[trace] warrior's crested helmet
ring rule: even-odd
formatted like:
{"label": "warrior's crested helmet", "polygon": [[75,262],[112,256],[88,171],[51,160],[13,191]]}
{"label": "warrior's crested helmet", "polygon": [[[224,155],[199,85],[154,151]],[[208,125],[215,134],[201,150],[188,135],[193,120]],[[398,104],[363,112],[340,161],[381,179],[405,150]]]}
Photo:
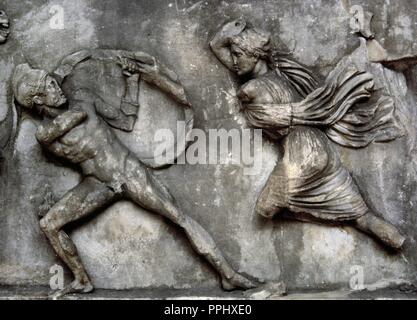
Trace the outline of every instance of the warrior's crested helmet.
{"label": "warrior's crested helmet", "polygon": [[28,108],[32,108],[34,104],[33,99],[35,96],[41,94],[42,91],[45,84],[45,80],[48,75],[47,71],[32,68],[27,64],[19,64],[15,69],[12,80],[12,85],[15,99],[18,103],[24,107]]}

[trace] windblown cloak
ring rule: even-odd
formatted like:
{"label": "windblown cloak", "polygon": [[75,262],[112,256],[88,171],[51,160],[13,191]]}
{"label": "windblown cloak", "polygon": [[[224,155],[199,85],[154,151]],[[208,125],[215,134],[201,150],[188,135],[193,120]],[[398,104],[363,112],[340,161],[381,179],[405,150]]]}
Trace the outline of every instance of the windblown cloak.
{"label": "windblown cloak", "polygon": [[393,140],[402,134],[394,119],[394,105],[390,98],[382,97],[375,103],[364,105],[357,104],[370,98],[374,82],[371,74],[353,69],[332,72],[323,86],[317,88],[317,82],[308,70],[293,61],[286,59],[279,62],[276,70],[251,81],[256,81],[256,88],[260,88],[259,97],[267,97],[267,104],[255,98],[256,104],[249,101],[243,105],[243,112],[249,124],[253,127],[265,129],[272,136],[284,137],[280,142],[285,152],[271,175],[258,200],[258,206],[265,216],[269,216],[280,208],[286,208],[294,212],[307,214],[322,220],[338,221],[355,219],[366,213],[368,209],[353,179],[341,162],[337,151],[329,139],[343,146],[355,148],[364,147],[373,142]]}

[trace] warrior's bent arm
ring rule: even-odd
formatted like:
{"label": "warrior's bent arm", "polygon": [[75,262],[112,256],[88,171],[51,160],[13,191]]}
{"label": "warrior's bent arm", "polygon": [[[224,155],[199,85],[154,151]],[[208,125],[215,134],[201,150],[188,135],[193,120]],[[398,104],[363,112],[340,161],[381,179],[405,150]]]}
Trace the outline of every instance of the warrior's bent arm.
{"label": "warrior's bent arm", "polygon": [[69,110],[53,119],[52,121],[46,124],[41,124],[38,128],[36,133],[36,137],[39,143],[46,145],[50,144],[58,138],[64,135],[82,122],[87,118],[87,113],[83,111],[79,110]]}
{"label": "warrior's bent arm", "polygon": [[218,33],[213,39],[210,43],[210,46],[213,52],[221,63],[228,68],[228,69],[233,71],[233,62],[229,47],[228,46],[227,38],[222,37],[222,33]]}
{"label": "warrior's bent arm", "polygon": [[234,71],[234,65],[230,50],[230,38],[235,35],[239,34],[246,27],[246,23],[243,19],[238,19],[225,24],[210,42],[210,46],[213,52],[222,64],[226,66],[230,70]]}

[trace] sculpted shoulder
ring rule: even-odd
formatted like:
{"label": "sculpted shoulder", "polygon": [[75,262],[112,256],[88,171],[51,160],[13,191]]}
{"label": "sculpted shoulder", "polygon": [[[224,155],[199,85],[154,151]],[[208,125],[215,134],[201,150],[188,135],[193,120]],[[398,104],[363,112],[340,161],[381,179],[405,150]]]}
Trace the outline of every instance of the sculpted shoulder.
{"label": "sculpted shoulder", "polygon": [[255,98],[259,95],[259,93],[262,89],[262,87],[261,80],[257,79],[254,79],[247,82],[239,88],[237,95],[240,101],[244,102],[245,103],[253,102]]}
{"label": "sculpted shoulder", "polygon": [[251,80],[241,86],[238,92],[238,98],[244,103],[272,103],[275,101],[274,97],[271,93],[270,87],[274,85],[270,84],[269,86],[266,84],[270,82],[264,77],[259,77],[259,78]]}

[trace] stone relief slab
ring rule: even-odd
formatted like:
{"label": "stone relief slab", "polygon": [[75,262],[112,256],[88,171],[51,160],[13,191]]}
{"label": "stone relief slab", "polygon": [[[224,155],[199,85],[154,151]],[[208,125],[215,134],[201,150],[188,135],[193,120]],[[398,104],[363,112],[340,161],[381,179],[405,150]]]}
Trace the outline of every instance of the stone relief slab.
{"label": "stone relief slab", "polygon": [[[97,1],[77,0],[81,13],[58,1],[34,1],[31,7],[6,0],[0,11],[0,166],[2,210],[0,228],[0,284],[49,285],[51,267],[65,267],[65,284],[51,296],[56,298],[71,293],[89,293],[95,288],[118,289],[157,287],[188,288],[219,287],[225,290],[243,290],[249,298],[276,296],[295,289],[338,287],[351,287],[351,270],[361,270],[368,285],[415,284],[417,257],[413,250],[416,237],[414,206],[417,200],[416,169],[416,76],[415,27],[397,22],[400,14],[404,23],[417,17],[408,3],[392,5],[382,0],[379,7],[357,1],[332,1],[324,8],[318,0],[308,5],[301,1],[272,1],[230,2],[172,1],[114,2],[108,7]],[[255,174],[246,175],[246,163],[233,160],[244,148],[244,130],[252,133],[249,144],[251,158],[262,163]],[[213,131],[226,133],[225,144],[211,144],[210,135]],[[224,162],[210,163],[211,153],[227,155]],[[161,129],[172,134],[173,139],[158,139]],[[398,36],[398,45],[386,29],[391,27]],[[262,132],[262,143],[257,143],[255,130]],[[190,156],[203,162],[190,164]]]}

